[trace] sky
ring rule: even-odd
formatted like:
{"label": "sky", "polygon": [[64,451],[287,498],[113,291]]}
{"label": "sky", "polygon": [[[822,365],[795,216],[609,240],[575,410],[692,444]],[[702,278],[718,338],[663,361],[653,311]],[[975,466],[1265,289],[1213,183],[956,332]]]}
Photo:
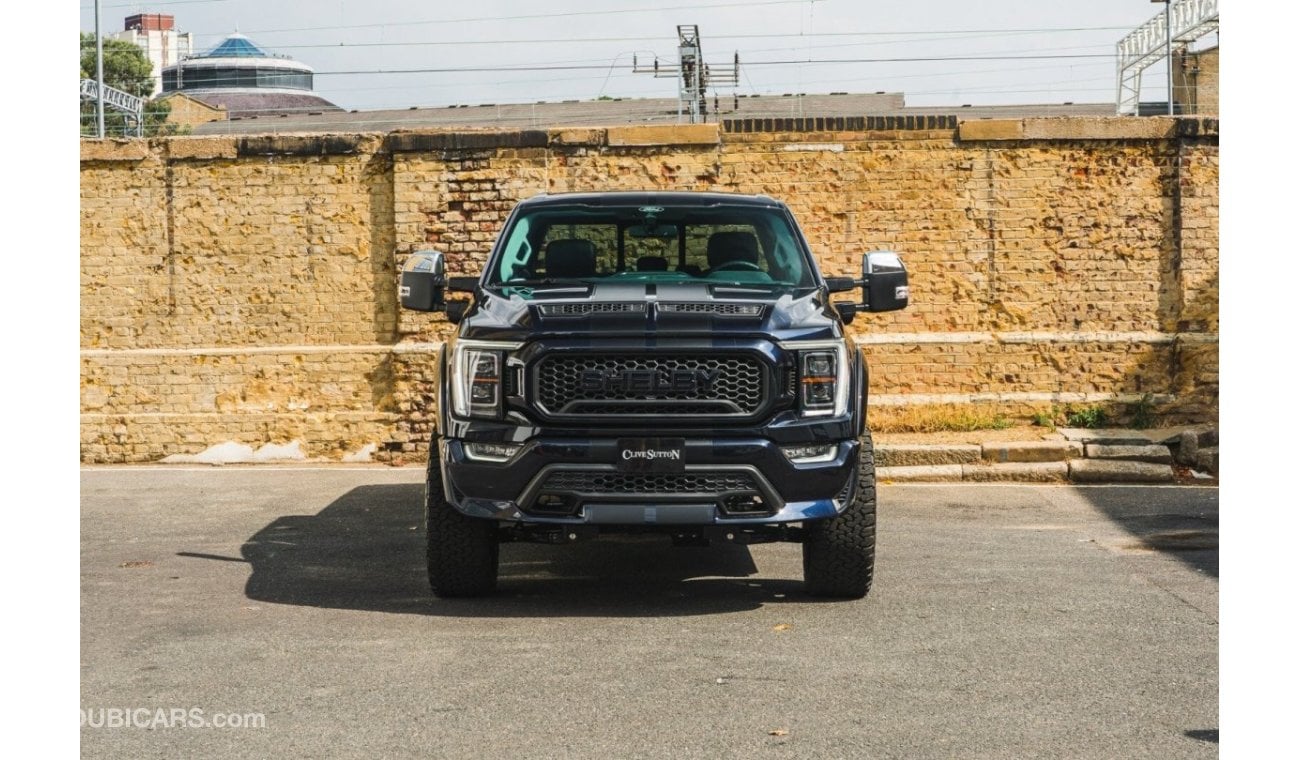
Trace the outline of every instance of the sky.
{"label": "sky", "polygon": [[[740,85],[717,88],[719,95],[903,91],[907,105],[932,105],[1113,102],[1115,95],[1115,42],[1164,7],[1145,0],[1094,0],[1087,2],[916,0],[904,3],[875,0],[585,0],[481,0],[475,3],[414,2],[410,0],[161,0],[151,3],[102,0],[101,21],[106,34],[121,30],[124,17],[140,12],[173,14],[178,30],[194,33],[196,50],[208,49],[237,29],[271,52],[292,57],[316,68],[315,91],[344,108],[361,110],[492,103],[523,103],[607,97],[676,97],[676,81],[633,72],[633,63],[675,65],[678,24],[698,25],[706,62],[724,65],[740,54]],[[1143,100],[1164,101],[1165,66],[1157,63],[1143,74]],[[81,31],[94,30],[93,1],[81,0]],[[1217,43],[1217,34],[1203,39],[1196,47]],[[944,58],[949,60],[878,60]]]}

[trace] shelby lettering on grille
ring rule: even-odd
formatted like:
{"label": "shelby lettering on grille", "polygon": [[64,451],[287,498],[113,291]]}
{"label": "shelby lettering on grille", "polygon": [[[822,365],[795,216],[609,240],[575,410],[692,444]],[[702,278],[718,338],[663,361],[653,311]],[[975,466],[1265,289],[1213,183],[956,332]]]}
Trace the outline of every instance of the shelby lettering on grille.
{"label": "shelby lettering on grille", "polygon": [[767,383],[764,365],[755,357],[744,355],[680,355],[660,356],[644,355],[548,356],[538,363],[535,380],[535,399],[542,412],[554,415],[684,415],[747,416],[758,412],[763,405]]}
{"label": "shelby lettering on grille", "polygon": [[612,371],[604,369],[583,369],[579,376],[579,388],[585,392],[644,392],[649,393],[690,392],[709,393],[721,373],[720,369],[704,370],[676,369],[669,371],[630,369]]}

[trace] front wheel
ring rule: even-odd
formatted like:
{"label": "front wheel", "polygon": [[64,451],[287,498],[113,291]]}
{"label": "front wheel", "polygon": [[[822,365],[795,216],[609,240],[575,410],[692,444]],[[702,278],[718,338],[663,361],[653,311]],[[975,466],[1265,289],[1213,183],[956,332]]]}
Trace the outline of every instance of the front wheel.
{"label": "front wheel", "polygon": [[440,598],[481,596],[496,590],[499,544],[496,523],[491,520],[467,517],[458,511],[446,500],[440,466],[440,452],[436,438],[431,442],[426,481],[425,501],[428,576],[433,593]]}
{"label": "front wheel", "polygon": [[811,595],[825,597],[862,598],[870,591],[874,569],[876,514],[876,497],[874,455],[871,435],[868,431],[861,437],[855,484],[848,504],[837,517],[808,523],[803,547],[803,564],[806,591]]}

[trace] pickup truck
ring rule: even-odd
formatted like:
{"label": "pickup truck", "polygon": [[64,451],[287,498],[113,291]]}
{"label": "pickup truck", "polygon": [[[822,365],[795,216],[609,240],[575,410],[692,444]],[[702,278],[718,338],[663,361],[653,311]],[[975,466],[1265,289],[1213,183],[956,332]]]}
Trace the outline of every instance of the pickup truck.
{"label": "pickup truck", "polygon": [[[872,441],[866,422],[867,366],[844,330],[857,313],[899,310],[909,303],[908,275],[897,253],[864,252],[861,277],[824,277],[792,213],[784,203],[766,196],[684,192],[605,192],[543,195],[520,202],[510,214],[479,277],[449,277],[444,253],[424,250],[409,256],[401,271],[400,300],[406,309],[446,313],[456,332],[439,350],[435,429],[430,440],[425,499],[428,576],[435,596],[452,597],[487,595],[497,587],[499,545],[509,540],[564,544],[613,533],[660,532],[679,544],[801,542],[805,588],[812,595],[860,599],[871,589],[875,555],[876,491]],[[831,303],[831,293],[860,291],[854,302]]]}

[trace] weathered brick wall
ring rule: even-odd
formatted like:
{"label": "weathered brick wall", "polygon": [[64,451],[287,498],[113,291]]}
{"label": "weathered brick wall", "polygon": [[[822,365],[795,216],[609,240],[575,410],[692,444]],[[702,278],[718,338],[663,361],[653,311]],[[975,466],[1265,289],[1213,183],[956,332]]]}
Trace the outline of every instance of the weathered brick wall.
{"label": "weathered brick wall", "polygon": [[1212,420],[1217,414],[1218,161],[1217,122],[1156,119],[1062,119],[964,122],[942,117],[925,119],[772,120],[711,125],[559,130],[82,142],[81,183],[82,452],[86,462],[148,461],[233,440],[253,446],[299,440],[311,456],[336,457],[376,444],[382,456],[421,455],[433,423],[428,404],[434,388],[428,349],[447,333],[445,319],[396,309],[396,271],[409,252],[430,246],[447,252],[453,273],[477,274],[512,204],[539,192],[660,188],[768,193],[790,203],[828,274],[857,274],[862,251],[889,247],[903,252],[912,275],[913,306],[904,312],[860,316],[853,326],[872,366],[873,420],[914,404],[981,404],[1020,415],[1061,402],[1130,402],[1151,393],[1171,417]]}

